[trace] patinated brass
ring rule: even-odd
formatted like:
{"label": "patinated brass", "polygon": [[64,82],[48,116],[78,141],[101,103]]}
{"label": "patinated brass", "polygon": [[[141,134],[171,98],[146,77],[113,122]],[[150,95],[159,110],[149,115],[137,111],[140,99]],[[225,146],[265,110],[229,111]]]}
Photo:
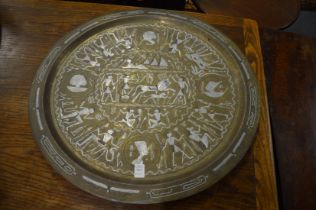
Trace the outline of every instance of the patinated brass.
{"label": "patinated brass", "polygon": [[178,199],[194,194],[212,185],[230,171],[238,162],[248,149],[253,138],[258,124],[258,92],[255,78],[245,58],[229,39],[212,27],[198,20],[167,11],[157,10],[137,10],[110,14],[96,19],[79,27],[67,35],[55,45],[39,69],[33,84],[30,99],[30,118],[34,134],[44,154],[56,170],[68,180],[84,190],[100,197],[116,201],[131,203],[154,203]]}

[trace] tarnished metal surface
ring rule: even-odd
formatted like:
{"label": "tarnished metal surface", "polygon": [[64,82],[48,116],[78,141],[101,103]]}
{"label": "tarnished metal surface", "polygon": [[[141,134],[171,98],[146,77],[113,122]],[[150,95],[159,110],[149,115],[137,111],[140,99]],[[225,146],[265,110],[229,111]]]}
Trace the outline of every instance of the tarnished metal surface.
{"label": "tarnished metal surface", "polygon": [[94,20],[78,28],[57,43],[41,66],[35,79],[30,100],[30,116],[34,133],[44,153],[54,167],[71,182],[83,189],[98,196],[112,200],[134,203],[148,203],[161,202],[181,198],[202,190],[214,183],[236,165],[248,148],[256,130],[258,119],[258,94],[255,79],[247,62],[233,43],[215,29],[197,20],[160,10],[140,10],[111,14]]}

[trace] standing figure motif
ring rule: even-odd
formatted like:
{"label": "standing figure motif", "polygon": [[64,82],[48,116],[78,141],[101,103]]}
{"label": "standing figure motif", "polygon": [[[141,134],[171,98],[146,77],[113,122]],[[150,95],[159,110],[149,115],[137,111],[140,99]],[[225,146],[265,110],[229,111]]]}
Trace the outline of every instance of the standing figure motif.
{"label": "standing figure motif", "polygon": [[129,93],[130,95],[131,89],[129,85],[129,79],[130,81],[129,75],[126,75],[125,77],[124,75],[123,82],[123,84],[124,82],[122,91],[121,95],[122,93],[121,97],[122,99],[126,99],[126,100],[130,98]]}
{"label": "standing figure motif", "polygon": [[169,132],[167,135],[167,138],[163,147],[161,151],[161,155],[159,163],[157,166],[160,169],[165,169],[169,168],[171,169],[177,166],[179,164],[177,163],[183,164],[184,159],[192,159],[192,157],[187,154],[182,150],[180,146],[177,145],[179,140],[177,139]]}
{"label": "standing figure motif", "polygon": [[113,92],[115,88],[115,84],[116,84],[113,79],[113,76],[112,75],[108,75],[104,80],[102,85],[103,87],[104,92],[103,92],[101,100],[103,102],[108,102],[109,99],[111,103],[115,101],[113,97]]}
{"label": "standing figure motif", "polygon": [[188,87],[189,89],[187,82],[181,77],[176,81],[174,81],[178,83],[179,89],[178,93],[177,94],[172,103],[173,104],[181,103],[183,105],[187,104],[186,103],[186,97],[184,93],[186,92],[184,91],[188,91]]}
{"label": "standing figure motif", "polygon": [[144,114],[142,109],[138,109],[137,112],[138,112],[137,117],[137,122],[135,127],[137,128],[141,128],[146,120],[147,118],[148,117],[144,116],[146,114]]}

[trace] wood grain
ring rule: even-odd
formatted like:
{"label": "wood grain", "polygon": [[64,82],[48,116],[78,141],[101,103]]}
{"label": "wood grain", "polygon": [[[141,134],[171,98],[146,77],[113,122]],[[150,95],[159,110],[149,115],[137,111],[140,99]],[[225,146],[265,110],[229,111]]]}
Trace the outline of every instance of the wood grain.
{"label": "wood grain", "polygon": [[260,209],[278,209],[278,204],[276,184],[276,180],[271,178],[271,176],[275,177],[274,154],[273,154],[271,130],[270,123],[268,102],[266,92],[266,84],[263,65],[263,60],[261,52],[260,40],[257,39],[259,32],[256,24],[252,21],[245,19],[244,22],[245,49],[245,53],[247,57],[250,64],[256,73],[257,77],[258,84],[260,88],[261,102],[260,106],[261,106],[260,120],[258,134],[256,140],[254,144],[255,148],[254,152],[255,162],[255,169],[256,179],[265,180],[264,182],[260,182],[256,184],[256,188],[257,198],[266,198],[264,199],[257,199],[257,206]]}
{"label": "wood grain", "polygon": [[315,198],[316,192],[316,100],[316,39],[314,39],[291,33],[284,33],[268,30],[263,30],[262,35],[263,51],[266,58],[265,62],[267,78],[269,86],[268,90],[270,98],[271,115],[276,159],[279,177],[280,195],[280,206],[287,210],[306,209],[316,209],[316,202]]}
{"label": "wood grain", "polygon": [[[258,148],[256,143],[234,170],[222,180],[210,188],[198,194],[182,200],[162,204],[148,205],[125,205],[100,199],[82,191],[72,185],[55,172],[43,157],[32,136],[28,121],[28,98],[32,80],[35,73],[41,62],[56,41],[73,28],[93,18],[115,10],[131,9],[130,8],[118,6],[81,3],[42,1],[30,1],[3,0],[0,2],[1,28],[0,71],[0,131],[0,209],[128,209],[206,209],[238,209],[243,210],[264,209],[260,203],[275,203],[276,201],[265,195],[267,190],[271,190],[273,195],[275,188],[269,187],[274,180],[273,167],[269,161],[263,161],[268,156],[261,151],[271,151],[270,142],[263,144]],[[218,16],[204,16],[200,14],[185,13],[198,17],[219,28],[233,40],[242,49],[246,49],[250,42],[246,43],[243,31],[245,26],[243,19]],[[257,44],[259,38],[256,29],[249,29],[256,26],[254,22],[248,26],[247,33]],[[265,141],[267,128],[259,130],[257,142]],[[259,60],[252,61],[257,72],[263,77],[262,70]],[[254,51],[247,55],[250,60],[254,54],[260,53],[260,46],[253,44]],[[260,121],[263,127],[268,126],[267,121]],[[265,89],[262,89],[262,96],[266,96]],[[267,175],[262,173],[267,169]],[[262,109],[267,111],[267,106]],[[262,59],[257,54],[258,59]],[[264,102],[262,106],[266,106]]]}
{"label": "wood grain", "polygon": [[299,0],[257,0],[253,1],[241,0],[193,0],[203,12],[210,14],[225,15],[239,17],[243,17],[253,19],[257,21],[260,26],[268,27],[275,29],[283,28],[287,26],[293,22],[297,17],[299,13],[300,7]]}

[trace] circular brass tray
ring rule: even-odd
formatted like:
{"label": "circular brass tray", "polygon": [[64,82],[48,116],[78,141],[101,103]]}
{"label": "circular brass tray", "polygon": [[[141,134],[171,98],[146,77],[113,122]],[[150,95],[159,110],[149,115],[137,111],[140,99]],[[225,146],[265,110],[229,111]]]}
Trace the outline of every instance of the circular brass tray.
{"label": "circular brass tray", "polygon": [[93,20],[79,27],[67,35],[55,45],[41,65],[34,80],[30,98],[30,117],[34,135],[46,157],[55,169],[68,180],[80,188],[97,196],[116,201],[131,203],[155,203],[179,199],[196,193],[212,185],[230,171],[238,162],[248,149],[256,131],[258,120],[258,92],[255,78],[245,58],[231,41],[212,27],[198,20],[162,10],[138,10],[110,14]]}

